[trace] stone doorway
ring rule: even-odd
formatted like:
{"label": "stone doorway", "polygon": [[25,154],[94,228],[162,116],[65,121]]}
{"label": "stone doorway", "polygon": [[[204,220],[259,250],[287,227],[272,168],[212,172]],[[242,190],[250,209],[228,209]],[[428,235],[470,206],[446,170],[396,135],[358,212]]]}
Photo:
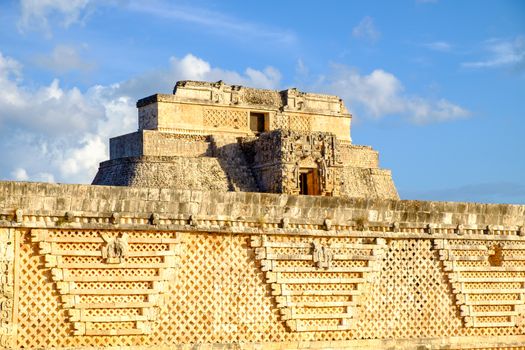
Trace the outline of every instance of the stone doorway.
{"label": "stone doorway", "polygon": [[318,169],[308,168],[301,168],[299,172],[299,184],[300,190],[299,194],[304,195],[320,195],[320,191],[319,174]]}

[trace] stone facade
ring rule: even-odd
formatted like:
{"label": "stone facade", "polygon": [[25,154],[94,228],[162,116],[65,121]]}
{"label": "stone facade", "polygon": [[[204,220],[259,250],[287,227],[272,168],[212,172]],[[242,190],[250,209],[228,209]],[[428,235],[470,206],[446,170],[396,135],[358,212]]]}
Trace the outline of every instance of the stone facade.
{"label": "stone facade", "polygon": [[103,162],[93,183],[106,186],[0,182],[0,349],[167,349],[525,349],[525,205],[400,201],[389,171],[378,168],[378,153],[369,147],[352,145],[349,135],[350,117],[338,97],[303,93],[293,89],[280,92],[231,86],[222,83],[178,82],[173,95],[155,95],[138,102],[140,131],[111,139],[110,160]]}
{"label": "stone facade", "polygon": [[367,199],[254,193],[4,182],[0,183],[3,272],[2,339],[4,347],[83,349],[111,347],[131,349],[294,349],[301,348],[360,349],[517,349],[525,343],[524,312],[525,295],[525,206]]}
{"label": "stone facade", "polygon": [[[154,95],[138,101],[139,131],[111,139],[110,144],[110,160],[102,163],[92,184],[147,187],[182,188],[280,193],[398,199],[398,195],[389,171],[379,168],[378,153],[369,147],[352,145],[350,137],[350,116],[341,100],[335,96],[304,93],[294,89],[278,91],[256,89],[217,83],[183,81],[176,84],[173,95]],[[202,174],[214,174],[209,181],[202,179]],[[310,191],[305,193],[305,183],[309,181]]]}

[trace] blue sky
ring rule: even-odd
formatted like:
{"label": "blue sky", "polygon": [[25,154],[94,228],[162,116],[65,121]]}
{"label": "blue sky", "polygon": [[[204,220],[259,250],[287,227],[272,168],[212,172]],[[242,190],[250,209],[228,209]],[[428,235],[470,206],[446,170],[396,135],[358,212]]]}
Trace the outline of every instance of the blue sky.
{"label": "blue sky", "polygon": [[519,1],[299,1],[251,1],[23,0],[0,3],[0,124],[0,179],[90,183],[100,161],[107,159],[108,138],[136,130],[135,100],[157,92],[169,93],[176,81],[181,79],[218,80],[256,87],[282,89],[294,87],[307,91],[340,95],[353,115],[352,137],[355,144],[371,145],[380,152],[381,166],[392,170],[401,198],[525,204],[525,1]]}

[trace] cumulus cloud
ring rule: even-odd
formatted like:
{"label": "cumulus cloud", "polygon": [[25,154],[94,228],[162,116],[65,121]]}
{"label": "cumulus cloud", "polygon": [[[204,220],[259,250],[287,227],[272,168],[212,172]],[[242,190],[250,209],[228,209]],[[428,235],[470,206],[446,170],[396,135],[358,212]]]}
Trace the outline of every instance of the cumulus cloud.
{"label": "cumulus cloud", "polygon": [[366,75],[360,74],[357,70],[341,65],[335,65],[331,76],[325,79],[327,89],[343,98],[350,108],[362,111],[362,114],[377,118],[393,115],[399,115],[414,123],[419,124],[452,120],[468,116],[469,112],[465,109],[444,99],[433,100],[407,94],[402,84],[396,76],[381,69],[377,69]]}
{"label": "cumulus cloud", "polygon": [[525,68],[525,36],[518,36],[513,39],[490,39],[484,43],[484,50],[488,53],[488,57],[483,60],[462,63],[463,67],[473,68],[486,68],[509,67],[520,69]]}
{"label": "cumulus cloud", "polygon": [[372,42],[376,42],[380,38],[381,34],[379,30],[376,27],[372,18],[367,16],[362,19],[358,25],[353,28],[352,34],[355,38],[362,39]]}
{"label": "cumulus cloud", "polygon": [[79,53],[78,49],[74,47],[65,45],[56,45],[52,52],[46,55],[40,55],[36,57],[36,63],[41,66],[58,73],[65,73],[71,71],[89,71],[94,68],[94,64],[91,63],[84,60]]}
{"label": "cumulus cloud", "polygon": [[278,70],[270,66],[260,70],[248,67],[243,73],[214,67],[208,62],[191,54],[188,54],[181,58],[175,57],[170,58],[168,67],[147,72],[121,83],[119,89],[122,93],[139,98],[158,91],[172,91],[174,84],[177,80],[192,80],[215,81],[222,80],[230,84],[235,84],[265,88],[277,88],[280,84],[281,75]]}
{"label": "cumulus cloud", "polygon": [[57,21],[65,27],[67,27],[74,23],[81,21],[84,17],[89,4],[91,0],[20,0],[21,15],[18,24],[18,29],[23,32],[27,30],[41,30],[50,37],[51,33],[50,22]]}
{"label": "cumulus cloud", "polygon": [[210,81],[223,80],[233,84],[238,84],[251,86],[255,86],[261,88],[277,88],[280,82],[281,76],[280,72],[276,69],[270,66],[262,70],[257,70],[249,67],[244,71],[244,75],[234,71],[230,71],[219,68],[213,67],[207,62],[190,54],[180,59],[173,57],[170,59],[172,74],[187,80],[203,80]]}
{"label": "cumulus cloud", "polygon": [[262,70],[248,68],[242,73],[226,70],[212,66],[209,62],[190,54],[180,58],[172,57],[165,68],[143,74],[135,78],[109,85],[95,85],[83,91],[75,87],[68,89],[62,87],[59,80],[55,79],[47,85],[35,86],[24,83],[21,63],[0,53],[0,91],[4,91],[0,96],[0,148],[6,151],[0,162],[0,177],[8,179],[55,182],[53,181],[87,183],[92,180],[98,168],[98,164],[108,158],[108,138],[124,134],[136,130],[137,116],[135,105],[136,100],[156,92],[170,93],[176,80],[191,79],[212,81],[221,79],[227,82],[265,88],[276,88],[280,80],[280,72],[270,66]]}

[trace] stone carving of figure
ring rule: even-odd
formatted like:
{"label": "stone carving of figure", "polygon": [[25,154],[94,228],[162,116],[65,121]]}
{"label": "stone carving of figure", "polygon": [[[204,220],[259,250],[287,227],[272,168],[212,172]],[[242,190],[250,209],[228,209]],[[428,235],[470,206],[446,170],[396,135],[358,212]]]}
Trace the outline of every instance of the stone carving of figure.
{"label": "stone carving of figure", "polygon": [[102,257],[108,262],[114,263],[118,259],[118,263],[122,263],[128,252],[128,233],[120,233],[118,236],[113,238],[103,234],[101,235],[103,239],[106,243],[106,246],[102,247]]}
{"label": "stone carving of figure", "polygon": [[321,186],[321,191],[325,191],[327,187],[328,183],[328,170],[326,162],[324,158],[318,158],[317,160],[319,172],[319,176],[321,180],[320,182]]}
{"label": "stone carving of figure", "polygon": [[313,253],[312,255],[313,261],[317,268],[323,268],[327,269],[330,268],[333,258],[333,254],[331,249],[329,246],[323,245],[317,241],[313,241]]}
{"label": "stone carving of figure", "polygon": [[299,190],[299,186],[300,186],[299,182],[299,178],[300,170],[299,163],[296,163],[293,169],[293,171],[291,179],[291,186],[289,187],[296,189],[298,192]]}

